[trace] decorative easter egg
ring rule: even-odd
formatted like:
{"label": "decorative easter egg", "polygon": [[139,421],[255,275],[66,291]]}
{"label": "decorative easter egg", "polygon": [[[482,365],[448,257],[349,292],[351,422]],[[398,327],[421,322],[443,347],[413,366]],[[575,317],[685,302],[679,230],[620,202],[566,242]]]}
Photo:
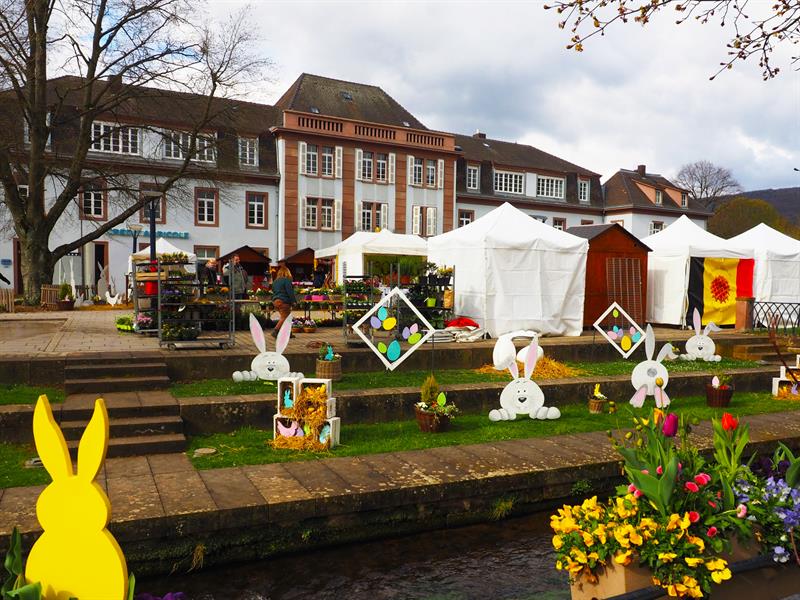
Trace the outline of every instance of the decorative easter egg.
{"label": "decorative easter egg", "polygon": [[639,331],[635,331],[637,332],[633,333],[632,338],[633,342],[638,342],[641,338],[641,334]]}
{"label": "decorative easter egg", "polygon": [[383,329],[388,331],[393,329],[396,325],[397,321],[395,317],[389,317],[383,321]]}
{"label": "decorative easter egg", "polygon": [[416,323],[415,323],[410,326],[409,330],[411,334],[417,333],[419,330],[419,325]]}
{"label": "decorative easter egg", "polygon": [[370,323],[373,329],[380,329],[382,324],[380,319],[376,316],[372,316],[370,320]]}
{"label": "decorative easter egg", "polygon": [[609,338],[612,340],[616,340],[617,339],[617,335],[616,332],[612,331],[608,331],[607,333]]}
{"label": "decorative easter egg", "polygon": [[382,321],[386,319],[388,315],[388,311],[387,311],[386,307],[382,307],[378,310],[377,314],[378,318]]}
{"label": "decorative easter egg", "polygon": [[394,339],[389,345],[386,351],[386,355],[389,361],[394,361],[400,357],[402,349],[398,341]]}
{"label": "decorative easter egg", "polygon": [[612,329],[616,334],[620,329],[617,325],[614,325]]}
{"label": "decorative easter egg", "polygon": [[619,317],[620,314],[618,310],[615,308],[612,313],[613,317]]}
{"label": "decorative easter egg", "polygon": [[437,397],[437,404],[440,406],[444,406],[446,403],[446,397],[444,393],[440,392]]}
{"label": "decorative easter egg", "polygon": [[381,342],[379,342],[377,346],[378,350],[383,354],[386,354],[387,350],[387,347],[385,343]]}
{"label": "decorative easter egg", "polygon": [[629,332],[632,336],[636,331],[637,330],[633,327],[630,327]]}
{"label": "decorative easter egg", "polygon": [[410,329],[408,327],[404,327],[402,331],[402,337],[407,340],[410,337],[411,333]]}
{"label": "decorative easter egg", "polygon": [[631,339],[628,335],[624,335],[626,336],[623,336],[620,342],[621,348],[626,351],[627,351],[631,348],[632,344]]}
{"label": "decorative easter egg", "polygon": [[408,340],[408,343],[412,345],[417,343],[421,339],[422,335],[421,333],[417,332],[409,336]]}

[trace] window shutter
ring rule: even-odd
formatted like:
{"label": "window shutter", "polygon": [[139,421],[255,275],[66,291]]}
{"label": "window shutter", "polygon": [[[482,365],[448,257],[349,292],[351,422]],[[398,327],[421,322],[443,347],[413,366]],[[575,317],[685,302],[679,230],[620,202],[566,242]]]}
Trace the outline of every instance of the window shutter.
{"label": "window shutter", "polygon": [[305,197],[301,199],[301,219],[302,227],[305,228],[309,227],[307,219],[307,200]]}
{"label": "window shutter", "polygon": [[389,223],[388,219],[389,215],[389,204],[384,203],[380,205],[380,225],[381,229],[389,229]]}
{"label": "window shutter", "polygon": [[407,158],[407,184],[412,186],[413,182],[414,156],[410,155]]}
{"label": "window shutter", "polygon": [[428,207],[426,210],[427,221],[426,226],[426,235],[432,236],[437,234],[437,209],[433,207]]}
{"label": "window shutter", "polygon": [[304,142],[299,142],[298,158],[299,174],[306,174],[306,166],[307,144]]}
{"label": "window shutter", "polygon": [[418,206],[412,206],[412,234],[417,235],[421,235],[421,215],[422,207]]}
{"label": "window shutter", "polygon": [[444,160],[440,159],[437,162],[437,189],[443,189],[444,185]]}
{"label": "window shutter", "polygon": [[354,218],[356,227],[354,228],[358,231],[361,231],[363,226],[362,217],[362,202],[358,201],[355,204],[355,213]]}
{"label": "window shutter", "polygon": [[396,157],[395,153],[389,153],[388,158],[388,184],[395,184]]}
{"label": "window shutter", "polygon": [[343,148],[341,146],[335,146],[335,178],[340,179],[342,178]]}
{"label": "window shutter", "polygon": [[355,179],[360,181],[362,179],[361,175],[362,175],[363,151],[360,149],[356,149],[355,154],[355,167],[356,171],[355,175]]}
{"label": "window shutter", "polygon": [[339,232],[342,228],[342,199],[335,199],[334,204],[334,230]]}

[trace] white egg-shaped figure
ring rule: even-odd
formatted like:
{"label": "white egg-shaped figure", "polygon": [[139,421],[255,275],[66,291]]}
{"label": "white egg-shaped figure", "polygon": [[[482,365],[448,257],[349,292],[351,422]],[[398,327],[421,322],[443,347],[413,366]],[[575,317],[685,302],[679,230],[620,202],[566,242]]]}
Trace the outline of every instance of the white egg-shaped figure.
{"label": "white egg-shaped figure", "polygon": [[233,381],[236,382],[240,382],[244,381],[244,376],[242,372],[238,371],[237,371],[232,374]]}
{"label": "white egg-shaped figure", "polygon": [[560,410],[556,407],[549,407],[547,410],[546,418],[550,420],[554,420],[560,418],[561,414]]}
{"label": "white egg-shaped figure", "polygon": [[496,370],[504,370],[508,368],[514,360],[516,355],[516,349],[510,336],[500,336],[497,340],[493,349],[493,365]]}

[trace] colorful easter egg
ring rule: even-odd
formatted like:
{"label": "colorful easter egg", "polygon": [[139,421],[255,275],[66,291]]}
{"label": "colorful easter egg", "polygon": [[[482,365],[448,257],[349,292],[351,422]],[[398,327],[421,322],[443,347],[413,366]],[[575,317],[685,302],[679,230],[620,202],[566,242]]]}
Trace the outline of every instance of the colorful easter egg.
{"label": "colorful easter egg", "polygon": [[632,345],[631,340],[631,338],[627,335],[626,335],[622,337],[620,344],[622,348],[622,349],[626,351],[630,349]]}
{"label": "colorful easter egg", "polygon": [[383,342],[379,342],[377,346],[378,349],[382,354],[386,354],[387,350],[387,346]]}
{"label": "colorful easter egg", "polygon": [[386,356],[390,361],[394,361],[398,359],[400,355],[402,350],[400,345],[397,340],[393,340],[389,345],[386,352]]}
{"label": "colorful easter egg", "polygon": [[387,311],[386,307],[380,307],[377,313],[378,318],[382,321],[386,319],[388,315],[388,311]]}
{"label": "colorful easter egg", "polygon": [[396,325],[397,321],[395,317],[389,317],[383,321],[383,329],[388,331],[393,329]]}
{"label": "colorful easter egg", "polygon": [[409,336],[408,340],[407,340],[409,344],[413,345],[419,342],[422,336],[422,334],[418,332]]}
{"label": "colorful easter egg", "polygon": [[380,329],[381,325],[381,320],[374,316],[372,316],[370,320],[370,323],[373,329]]}

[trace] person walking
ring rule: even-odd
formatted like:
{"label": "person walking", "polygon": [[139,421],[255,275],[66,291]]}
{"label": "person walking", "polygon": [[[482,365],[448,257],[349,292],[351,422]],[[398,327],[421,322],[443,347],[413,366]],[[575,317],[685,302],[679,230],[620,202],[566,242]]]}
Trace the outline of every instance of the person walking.
{"label": "person walking", "polygon": [[218,275],[216,258],[211,257],[201,267],[199,275],[199,281],[201,289],[201,293],[203,293],[206,287],[214,287],[218,285],[217,279]]}
{"label": "person walking", "polygon": [[292,281],[292,276],[291,272],[285,264],[279,262],[279,267],[272,284],[272,299],[274,308],[279,312],[279,319],[272,332],[272,336],[276,337],[281,327],[287,318],[291,318],[292,305],[296,302]]}
{"label": "person walking", "polygon": [[228,278],[228,284],[231,288],[234,294],[234,299],[242,299],[246,297],[248,275],[240,263],[240,258],[238,254],[234,254],[230,262],[225,265],[223,272]]}

